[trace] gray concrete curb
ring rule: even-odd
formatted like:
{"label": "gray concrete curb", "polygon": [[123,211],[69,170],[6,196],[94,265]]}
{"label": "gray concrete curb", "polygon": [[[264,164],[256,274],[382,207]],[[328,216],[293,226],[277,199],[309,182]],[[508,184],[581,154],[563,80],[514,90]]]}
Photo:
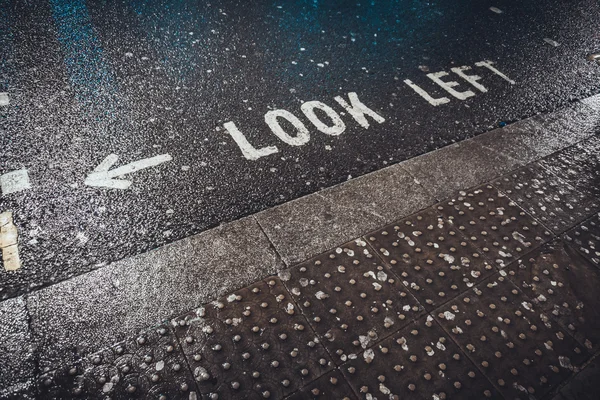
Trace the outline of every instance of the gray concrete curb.
{"label": "gray concrete curb", "polygon": [[600,128],[600,94],[549,114],[539,115],[443,148],[281,205],[246,218],[229,223],[147,253],[113,263],[108,266],[40,290],[25,296],[26,308],[29,314],[31,334],[36,345],[40,370],[50,369],[93,351],[113,344],[144,329],[321,253],[434,204],[459,190],[488,182],[530,162],[535,161],[590,137]]}

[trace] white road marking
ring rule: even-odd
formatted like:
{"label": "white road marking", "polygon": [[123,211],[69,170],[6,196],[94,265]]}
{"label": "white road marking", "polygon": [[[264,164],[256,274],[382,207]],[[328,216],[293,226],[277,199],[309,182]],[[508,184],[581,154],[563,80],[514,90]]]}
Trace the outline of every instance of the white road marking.
{"label": "white road marking", "polygon": [[422,97],[430,104],[433,106],[437,106],[451,102],[449,98],[443,97],[435,99],[424,90],[420,87],[412,82],[411,80],[407,79],[403,82],[414,90],[418,94]]}
{"label": "white road marking", "polygon": [[[333,98],[346,112],[338,112],[325,103],[318,101],[308,101],[303,103],[300,108],[307,118],[317,130],[328,135],[338,136],[346,130],[346,124],[341,117],[349,114],[362,127],[366,129],[370,127],[369,118],[380,124],[386,121],[384,117],[362,103],[355,92],[348,92],[348,100],[339,95]],[[291,112],[281,109],[269,110],[264,116],[265,122],[275,136],[285,143],[292,146],[304,146],[311,140],[311,132],[303,122]],[[261,148],[255,148],[233,122],[229,121],[224,124],[225,128],[241,150],[244,157],[249,160],[255,160],[279,152],[278,146],[268,146]],[[461,100],[465,100],[476,95],[474,91],[470,90],[459,91],[455,89],[461,83],[451,80],[445,81],[441,78],[450,76],[449,72],[441,71],[427,74],[428,78],[455,98]],[[465,73],[472,70],[472,66],[451,67],[451,71],[482,93],[487,93],[488,89],[478,82],[482,79],[479,75]],[[437,106],[451,102],[448,97],[435,98],[409,79],[405,79],[404,83],[412,89],[432,106]],[[492,61],[476,62],[476,66],[486,68],[502,78],[511,84],[516,83],[494,67]],[[293,135],[285,131],[280,122],[280,117],[290,123],[295,131]],[[328,124],[323,122],[324,114],[332,121]],[[329,145],[325,145],[326,151],[333,148]],[[316,112],[317,109],[321,111],[318,116]],[[222,128],[216,127],[217,132]],[[393,78],[398,81],[398,76]],[[291,129],[288,124],[287,129]]]}
{"label": "white road marking", "polygon": [[2,253],[3,264],[6,271],[14,271],[20,268],[21,265],[18,248],[18,232],[16,227],[13,222],[12,212],[9,211],[0,213],[0,249]]}
{"label": "white road marking", "polygon": [[0,106],[8,106],[10,103],[10,101],[8,93],[4,92],[0,92]]}
{"label": "white road marking", "polygon": [[27,169],[23,169],[19,170],[13,171],[0,175],[0,186],[3,196],[12,193],[19,192],[24,190],[31,189],[30,179],[29,178]]}
{"label": "white road marking", "polygon": [[97,172],[108,171],[108,169],[118,161],[118,155],[114,154],[111,154],[105,158],[94,170],[94,172]]}
{"label": "white road marking", "polygon": [[459,92],[453,88],[459,85],[459,83],[455,81],[442,81],[441,78],[450,75],[444,71],[439,72],[431,73],[427,74],[427,76],[454,97],[460,100],[466,100],[467,98],[475,96],[475,93],[469,90],[463,92]]}
{"label": "white road marking", "polygon": [[257,149],[251,144],[249,142],[243,134],[244,133],[240,132],[235,123],[230,121],[231,122],[227,122],[223,125],[233,139],[241,150],[244,157],[249,160],[256,160],[262,157],[270,155],[279,152],[279,149],[275,146],[269,146]]}
{"label": "white road marking", "polygon": [[[265,122],[276,136],[285,143],[292,146],[302,146],[310,141],[310,132],[304,123],[297,117],[286,109],[269,110],[264,117]],[[302,104],[301,109],[306,116],[319,131],[329,135],[339,135],[344,132],[346,126],[337,112],[322,102],[316,101],[310,101]],[[350,92],[348,96],[350,104],[340,96],[333,98],[366,130],[370,125],[366,115],[381,124],[386,119],[369,108],[360,101],[356,93]],[[256,160],[262,157],[279,152],[277,146],[269,146],[258,149],[251,145],[242,132],[231,121],[224,124],[225,128],[241,150],[245,158],[249,160]],[[279,123],[279,117],[287,120],[297,131],[295,136],[289,135]],[[332,126],[327,125],[320,120],[315,113],[314,109],[319,109],[325,112],[332,121]]]}
{"label": "white road marking", "polygon": [[476,62],[475,65],[479,67],[484,67],[488,69],[497,75],[501,77],[511,84],[515,84],[516,82],[508,77],[504,74],[491,65],[494,64],[492,61],[482,61],[480,62]]}
{"label": "white road marking", "polygon": [[380,124],[385,122],[385,118],[381,116],[374,111],[369,108],[361,102],[355,92],[349,92],[348,97],[350,101],[350,105],[340,96],[334,97],[335,101],[339,103],[363,128],[368,129],[370,125],[368,121],[365,116],[366,115],[370,116],[374,120]]}
{"label": "white road marking", "polygon": [[132,182],[128,180],[112,179],[144,169],[156,166],[172,160],[172,158],[169,154],[165,154],[137,161],[125,165],[112,170],[109,170],[119,158],[116,154],[110,154],[85,178],[85,185],[96,187],[104,187],[118,189],[127,189],[131,186]]}
{"label": "white road marking", "polygon": [[455,73],[475,87],[475,88],[484,93],[488,91],[484,86],[477,82],[481,77],[477,75],[465,75],[464,71],[472,70],[470,66],[462,66],[460,67],[451,68],[451,71]]}
{"label": "white road marking", "polygon": [[[301,104],[301,109],[305,115],[316,128],[323,133],[335,136],[342,134],[347,127],[337,112],[327,105],[319,101],[309,101]],[[331,120],[334,125],[329,126],[322,122],[316,114],[315,109],[323,110]]]}
{"label": "white road marking", "polygon": [[496,7],[493,7],[493,6],[489,8],[492,12],[499,14],[502,14],[503,12],[502,10]]}
{"label": "white road marking", "polygon": [[[281,109],[268,111],[265,115],[264,120],[274,134],[285,143],[286,143],[292,146],[301,146],[307,143],[310,139],[310,134],[304,123],[289,111]],[[285,132],[279,123],[277,118],[282,118],[288,121],[297,131],[296,136],[292,136]]]}
{"label": "white road marking", "polygon": [[[465,100],[476,95],[470,90],[460,92],[454,89],[460,83],[453,81],[443,81],[441,78],[449,75],[448,72],[442,71],[432,73],[428,73],[427,76],[438,85],[454,97],[460,100]],[[477,75],[468,75],[464,72],[471,70],[471,66],[451,67],[451,71],[459,76],[484,94],[489,90],[477,81],[483,79]],[[403,81],[432,106],[437,106],[448,103],[451,101],[446,97],[434,98],[426,91],[407,78]],[[485,67],[511,84],[515,84],[515,82],[504,74],[492,66],[493,62],[489,61],[481,61],[474,64],[479,67]]]}
{"label": "white road marking", "polygon": [[555,47],[561,46],[559,45],[561,44],[549,38],[544,38],[543,40],[547,43]]}

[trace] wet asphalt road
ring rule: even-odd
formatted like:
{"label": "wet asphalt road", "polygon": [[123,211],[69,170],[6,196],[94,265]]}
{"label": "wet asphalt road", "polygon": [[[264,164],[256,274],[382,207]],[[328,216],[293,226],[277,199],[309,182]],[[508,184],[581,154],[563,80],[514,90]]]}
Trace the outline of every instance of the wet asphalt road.
{"label": "wet asphalt road", "polygon": [[[19,231],[22,268],[15,272],[0,272],[0,298],[6,298],[69,278],[127,256],[137,254],[218,225],[489,130],[495,126],[558,107],[600,91],[600,66],[585,59],[589,53],[600,51],[600,7],[596,0],[508,1],[337,1],[254,2],[221,0],[203,4],[193,1],[107,1],[59,0],[27,2],[5,0],[0,7],[0,45],[0,92],[8,93],[9,105],[0,105],[0,175],[27,168],[32,188],[0,196],[0,211],[12,210]],[[120,156],[112,168],[167,153],[170,161],[121,177],[133,181],[128,189],[86,186],[85,179],[111,153]],[[282,142],[264,123],[265,112],[284,108],[300,119],[311,135],[301,147]],[[346,129],[336,137],[319,131],[301,111],[302,103],[318,99],[339,113]],[[348,101],[348,92],[356,92],[360,101],[386,119],[381,124],[370,118],[366,130],[333,99],[339,95]],[[279,152],[249,161],[223,126],[232,121],[256,149],[275,145]],[[439,70],[451,73],[443,80],[460,82],[454,89],[475,94],[465,100],[455,98],[426,76]],[[467,73],[480,75],[485,92],[451,72],[451,67],[472,66]],[[436,98],[445,97],[450,101],[435,107],[404,83],[407,78]],[[508,79],[474,64],[489,59]],[[291,124],[281,124],[293,136]]]}

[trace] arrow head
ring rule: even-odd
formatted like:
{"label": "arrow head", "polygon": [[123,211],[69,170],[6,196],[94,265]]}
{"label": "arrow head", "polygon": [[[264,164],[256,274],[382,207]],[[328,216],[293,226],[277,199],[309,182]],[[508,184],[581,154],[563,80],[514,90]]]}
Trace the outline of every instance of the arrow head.
{"label": "arrow head", "polygon": [[115,169],[109,170],[118,160],[117,154],[110,154],[95,168],[93,172],[89,173],[84,182],[86,185],[96,187],[104,187],[118,189],[127,189],[131,186],[132,182],[128,180],[118,179],[114,178],[135,172],[139,170],[155,166],[173,160],[169,154],[165,154],[133,162]]}
{"label": "arrow head", "polygon": [[118,155],[114,154],[109,154],[94,170],[94,172],[107,172],[118,160]]}
{"label": "arrow head", "polygon": [[96,187],[105,187],[117,189],[128,189],[133,182],[126,180],[121,180],[113,179],[109,176],[108,171],[118,160],[118,155],[114,154],[110,154],[88,175],[84,181],[85,185]]}

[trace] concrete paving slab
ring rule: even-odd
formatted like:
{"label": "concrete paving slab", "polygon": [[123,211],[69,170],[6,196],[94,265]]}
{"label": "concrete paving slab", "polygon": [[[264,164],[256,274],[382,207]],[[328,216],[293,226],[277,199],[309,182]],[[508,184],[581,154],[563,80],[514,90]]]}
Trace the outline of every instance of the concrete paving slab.
{"label": "concrete paving slab", "polygon": [[148,253],[143,254],[35,292],[28,297],[29,308],[31,313],[33,334],[39,345],[41,367],[53,367],[62,362],[69,362],[97,348],[110,345],[162,320],[184,312],[231,290],[248,284],[267,275],[275,273],[283,266],[256,222],[249,217],[169,245]]}
{"label": "concrete paving slab", "polygon": [[581,102],[577,102],[555,112],[531,117],[488,132],[471,139],[485,147],[517,160],[522,165],[535,161],[587,138],[600,130],[600,111],[600,101],[594,96]]}
{"label": "concrete paving slab", "polygon": [[540,158],[548,155],[562,148],[562,144],[557,142],[554,138],[544,134],[541,124],[533,118],[529,118],[524,120],[518,121],[503,128],[499,128],[485,133],[471,139],[486,148],[499,153],[516,160],[519,165],[524,165]]}
{"label": "concrete paving slab", "polygon": [[570,184],[582,192],[600,198],[600,135],[596,135],[575,145],[540,160],[540,165]]}
{"label": "concrete paving slab", "polygon": [[464,295],[442,306],[432,314],[461,348],[482,370],[506,398],[526,400],[532,397],[541,398],[582,366],[590,354],[565,331],[545,314],[506,277],[503,270],[496,275],[478,285]]}
{"label": "concrete paving slab", "polygon": [[503,399],[493,386],[433,319],[429,314],[384,340],[380,344],[366,350],[355,358],[350,360],[340,368],[357,393],[364,399]]}
{"label": "concrete paving slab", "polygon": [[256,214],[256,218],[287,265],[298,263],[355,238],[384,224],[411,214],[432,204],[434,200],[430,194],[419,185],[409,173],[396,165],[350,181],[346,183]]}
{"label": "concrete paving slab", "polygon": [[507,269],[508,277],[529,297],[536,306],[548,313],[583,346],[593,353],[597,353],[600,348],[600,299],[597,294],[597,289],[600,285],[600,270],[588,262],[578,253],[559,240],[545,245],[512,264]]}
{"label": "concrete paving slab", "polygon": [[503,128],[499,128],[480,135],[471,140],[474,141],[489,149],[517,160],[518,165],[525,165],[529,163],[551,154],[568,146],[554,131],[545,130],[541,122],[534,118],[529,118],[524,120],[518,121]]}
{"label": "concrete paving slab", "polygon": [[586,139],[600,131],[600,114],[594,105],[595,100],[589,100],[587,104],[580,102],[575,102],[566,107],[550,113],[546,113],[538,115],[532,118],[540,123],[549,136],[556,138],[557,143],[574,144]]}
{"label": "concrete paving slab", "polygon": [[29,316],[23,296],[0,302],[0,399],[27,398],[25,393],[33,388],[36,371],[36,366],[34,358],[34,345],[31,339],[31,333],[29,327]]}
{"label": "concrete paving slab", "polygon": [[304,316],[298,311],[285,287],[278,278],[270,277],[203,306],[171,321],[197,383],[202,399],[256,399],[263,398],[282,399],[310,383],[324,374],[333,370],[333,363],[323,346],[315,336]]}
{"label": "concrete paving slab", "polygon": [[589,195],[578,191],[570,185],[543,168],[537,163],[532,163],[522,168],[492,182],[494,186],[503,192],[531,215],[539,220],[554,233],[558,235],[591,216],[600,209],[600,200]]}
{"label": "concrete paving slab", "polygon": [[283,281],[310,324],[338,365],[356,356],[365,349],[374,345],[386,337],[423,315],[424,309],[393,272],[372,251],[365,241],[359,239],[354,242],[347,243],[337,248],[281,273]]}
{"label": "concrete paving slab", "polygon": [[457,196],[436,206],[439,213],[461,232],[472,243],[479,248],[488,259],[499,268],[502,268],[531,250],[550,240],[553,236],[544,226],[530,216],[514,202],[491,185],[483,185],[472,190],[459,192]]}
{"label": "concrete paving slab", "polygon": [[583,222],[563,235],[566,241],[570,244],[594,264],[595,266],[600,267],[600,212],[598,214]]}
{"label": "concrete paving slab", "polygon": [[480,145],[476,140],[467,140],[409,160],[399,164],[410,173],[438,200],[442,200],[461,189],[484,183],[514,169],[520,165],[519,161]]}
{"label": "concrete paving slab", "polygon": [[467,240],[456,227],[444,220],[437,208],[432,207],[364,236],[365,240],[372,246],[380,257],[387,263],[408,289],[429,311],[457,296],[496,271],[476,247]]}

